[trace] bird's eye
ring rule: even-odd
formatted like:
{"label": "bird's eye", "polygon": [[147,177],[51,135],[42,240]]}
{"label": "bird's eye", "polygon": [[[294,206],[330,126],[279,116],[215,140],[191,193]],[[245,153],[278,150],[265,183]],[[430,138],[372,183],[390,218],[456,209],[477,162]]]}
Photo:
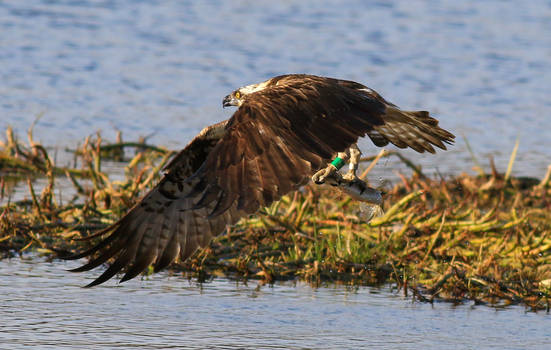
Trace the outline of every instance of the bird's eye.
{"label": "bird's eye", "polygon": [[238,100],[241,96],[241,93],[238,91],[236,93],[235,91],[235,96]]}

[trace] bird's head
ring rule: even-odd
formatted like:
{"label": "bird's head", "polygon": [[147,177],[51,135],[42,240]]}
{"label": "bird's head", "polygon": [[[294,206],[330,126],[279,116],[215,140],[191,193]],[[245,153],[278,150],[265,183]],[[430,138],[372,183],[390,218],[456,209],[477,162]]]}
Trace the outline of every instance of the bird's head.
{"label": "bird's head", "polygon": [[263,90],[269,84],[269,80],[262,83],[245,86],[238,89],[234,91],[229,95],[226,96],[223,100],[223,107],[234,106],[238,107],[242,105],[247,95]]}
{"label": "bird's head", "polygon": [[245,95],[241,90],[241,88],[234,91],[223,99],[223,107],[234,106],[240,106],[243,102],[244,97]]}

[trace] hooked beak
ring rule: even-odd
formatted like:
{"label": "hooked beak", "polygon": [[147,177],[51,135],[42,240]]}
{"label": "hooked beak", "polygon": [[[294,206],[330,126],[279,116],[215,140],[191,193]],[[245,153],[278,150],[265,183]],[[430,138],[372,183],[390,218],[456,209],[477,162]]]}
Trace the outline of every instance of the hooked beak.
{"label": "hooked beak", "polygon": [[233,97],[231,95],[227,95],[223,100],[223,108],[230,106],[231,106],[235,105]]}

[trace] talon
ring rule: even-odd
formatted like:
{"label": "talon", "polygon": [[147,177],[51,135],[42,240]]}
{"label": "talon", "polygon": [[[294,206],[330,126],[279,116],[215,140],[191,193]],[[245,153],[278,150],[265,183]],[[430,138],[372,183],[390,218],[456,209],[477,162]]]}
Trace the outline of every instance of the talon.
{"label": "talon", "polygon": [[359,179],[356,175],[355,172],[348,172],[342,176],[344,180],[351,182],[353,182]]}
{"label": "talon", "polygon": [[325,182],[325,180],[336,172],[336,168],[332,165],[330,165],[325,168],[320,170],[313,175],[312,177],[312,181],[318,185],[326,183]]}
{"label": "talon", "polygon": [[320,185],[324,183],[325,181],[325,179],[323,175],[324,174],[324,170],[321,170],[317,172],[312,176],[312,181],[316,184]]}

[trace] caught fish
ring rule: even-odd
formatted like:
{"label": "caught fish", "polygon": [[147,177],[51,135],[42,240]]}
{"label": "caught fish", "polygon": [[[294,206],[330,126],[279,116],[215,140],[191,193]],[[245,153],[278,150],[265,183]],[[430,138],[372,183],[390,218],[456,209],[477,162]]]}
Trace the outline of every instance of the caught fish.
{"label": "caught fish", "polygon": [[364,220],[368,222],[375,216],[379,216],[383,214],[382,205],[383,199],[382,192],[368,186],[366,182],[358,178],[351,181],[345,179],[338,173],[335,174],[326,178],[326,183],[336,187],[355,200],[360,201],[360,215]]}

